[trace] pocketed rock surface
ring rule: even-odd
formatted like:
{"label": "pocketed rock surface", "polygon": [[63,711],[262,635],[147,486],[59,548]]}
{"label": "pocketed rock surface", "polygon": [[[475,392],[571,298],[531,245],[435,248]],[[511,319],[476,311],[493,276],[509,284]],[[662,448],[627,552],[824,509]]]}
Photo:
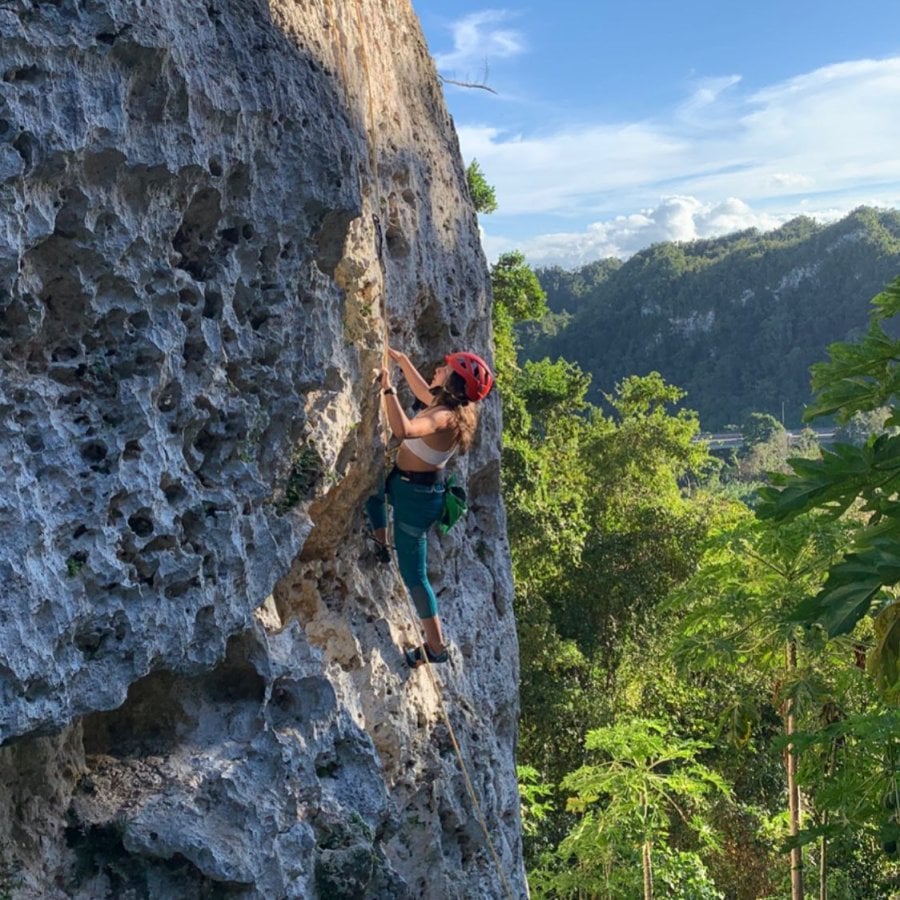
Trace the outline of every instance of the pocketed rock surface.
{"label": "pocketed rock surface", "polygon": [[[470,490],[470,513],[447,537],[431,537],[430,561],[452,659],[434,675],[405,669],[401,651],[418,637],[415,619],[395,569],[376,563],[367,544],[362,505],[384,468],[384,428],[372,372],[381,365],[385,335],[425,369],[455,348],[491,355],[489,282],[454,131],[416,17],[406,0],[145,2],[12,0],[0,9],[0,775],[0,892],[19,898],[483,898],[525,895],[514,759],[518,673],[510,570],[499,484],[499,400],[485,401],[477,446],[452,466]],[[446,722],[456,738],[491,840],[486,839]]]}

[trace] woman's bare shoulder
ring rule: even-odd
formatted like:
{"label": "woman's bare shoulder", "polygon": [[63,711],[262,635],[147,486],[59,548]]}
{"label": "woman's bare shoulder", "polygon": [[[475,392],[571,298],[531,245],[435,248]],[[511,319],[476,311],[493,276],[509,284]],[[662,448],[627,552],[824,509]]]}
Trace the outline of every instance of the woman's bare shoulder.
{"label": "woman's bare shoulder", "polygon": [[428,407],[420,411],[412,421],[422,426],[428,426],[431,433],[449,430],[455,427],[455,420],[452,411],[447,408],[442,406]]}
{"label": "woman's bare shoulder", "polygon": [[428,407],[421,412],[420,415],[430,417],[435,423],[439,423],[442,427],[450,425],[454,422],[454,414],[447,406],[435,406],[433,407]]}

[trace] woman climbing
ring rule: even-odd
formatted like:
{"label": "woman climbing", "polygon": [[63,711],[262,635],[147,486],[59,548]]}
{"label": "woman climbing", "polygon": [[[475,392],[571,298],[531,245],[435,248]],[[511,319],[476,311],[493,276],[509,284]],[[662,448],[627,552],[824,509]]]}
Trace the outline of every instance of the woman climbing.
{"label": "woman climbing", "polygon": [[[402,352],[389,348],[388,354],[399,366],[415,397],[427,406],[411,419],[405,413],[397,397],[388,368],[381,370],[380,381],[392,434],[402,440],[394,467],[386,478],[383,489],[367,501],[366,508],[372,526],[378,559],[385,562],[390,560],[386,532],[388,499],[393,507],[394,523],[394,541],[400,574],[412,597],[425,634],[424,652],[430,663],[446,662],[448,658],[437,610],[436,598],[428,579],[426,566],[427,532],[441,517],[444,501],[443,469],[454,453],[465,454],[473,441],[478,419],[475,403],[487,397],[493,383],[493,375],[484,360],[472,353],[458,352],[446,356],[444,365],[438,366],[430,384]],[[425,663],[421,647],[405,651],[407,663],[414,668]]]}

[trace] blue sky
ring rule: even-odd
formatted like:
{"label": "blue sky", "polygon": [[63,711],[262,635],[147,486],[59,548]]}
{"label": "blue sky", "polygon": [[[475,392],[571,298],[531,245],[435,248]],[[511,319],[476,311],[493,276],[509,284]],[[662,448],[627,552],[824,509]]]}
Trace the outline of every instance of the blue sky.
{"label": "blue sky", "polygon": [[861,204],[900,209],[900,0],[716,0],[629,0],[617,3],[564,0],[503,5],[412,0],[440,74],[446,78],[487,83],[496,93],[444,85],[466,163],[475,158],[497,192],[499,211],[480,218],[487,257],[520,248],[533,265],[559,264],[571,268],[605,256],[626,256],[656,241],[709,237],[752,226],[768,230],[801,213],[829,222]]}

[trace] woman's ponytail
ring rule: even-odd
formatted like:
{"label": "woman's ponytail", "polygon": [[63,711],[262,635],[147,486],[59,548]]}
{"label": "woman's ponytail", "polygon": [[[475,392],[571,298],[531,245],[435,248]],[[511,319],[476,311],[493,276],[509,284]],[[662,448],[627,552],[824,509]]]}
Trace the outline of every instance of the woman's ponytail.
{"label": "woman's ponytail", "polygon": [[476,403],[469,400],[467,396],[465,380],[457,373],[453,371],[442,386],[432,388],[432,393],[435,397],[435,405],[443,406],[449,409],[454,415],[455,434],[457,449],[460,454],[466,453],[470,448],[473,441],[478,421],[478,412]]}

